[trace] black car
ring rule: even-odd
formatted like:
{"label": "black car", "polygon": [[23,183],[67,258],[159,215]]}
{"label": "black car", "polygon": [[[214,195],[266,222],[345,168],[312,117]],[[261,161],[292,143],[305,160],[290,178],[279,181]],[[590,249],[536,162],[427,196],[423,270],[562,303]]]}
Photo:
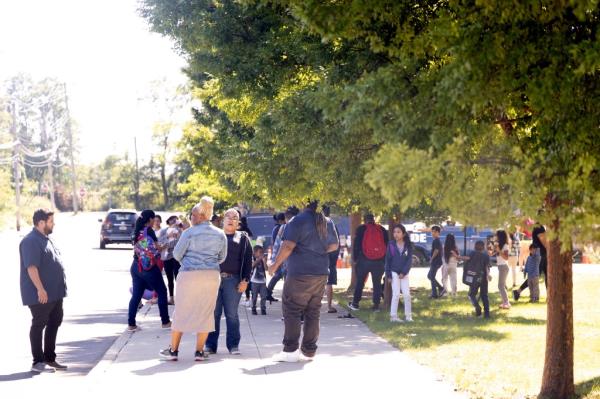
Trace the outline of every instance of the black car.
{"label": "black car", "polygon": [[102,223],[100,234],[100,249],[105,249],[107,244],[120,243],[126,243],[130,244],[132,241],[132,235],[134,231],[135,224],[138,214],[136,210],[124,209],[111,209],[108,212],[104,220],[100,219],[98,221]]}

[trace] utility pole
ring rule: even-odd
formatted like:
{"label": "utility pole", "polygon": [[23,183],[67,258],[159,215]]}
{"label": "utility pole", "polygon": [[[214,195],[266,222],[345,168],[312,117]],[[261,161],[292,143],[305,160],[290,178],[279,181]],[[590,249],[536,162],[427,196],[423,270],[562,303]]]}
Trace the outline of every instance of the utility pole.
{"label": "utility pole", "polygon": [[70,155],[70,160],[72,183],[72,201],[73,211],[76,215],[78,211],[77,189],[76,174],[74,160],[73,135],[72,136],[71,121],[70,114],[68,104],[68,98],[66,86],[66,83],[63,84],[64,89],[65,101],[66,113],[67,121],[66,119],[67,134],[69,139]]}
{"label": "utility pole", "polygon": [[134,141],[135,161],[135,170],[136,168],[135,175],[135,206],[136,210],[140,210],[139,197],[140,179],[139,174],[138,157],[137,144],[137,140],[135,136],[134,137]]}
{"label": "utility pole", "polygon": [[[40,108],[42,119],[41,123],[42,133],[42,139],[44,142],[44,149],[46,150],[50,148],[50,139],[48,135],[47,128],[47,119],[48,109],[47,111],[48,104],[43,104]],[[52,162],[55,154],[51,154],[49,160],[47,168],[48,175],[50,196],[51,204],[51,209],[54,211],[56,207],[55,197],[54,190],[53,167]]]}
{"label": "utility pole", "polygon": [[[20,207],[20,182],[21,178],[20,171],[20,165],[19,148],[20,144],[17,144],[13,150],[13,163],[14,173],[15,187],[16,209],[16,230],[20,231],[21,224]],[[10,107],[10,111],[12,118],[11,129],[11,133],[17,141],[17,130],[16,123],[17,125],[16,112],[16,103],[12,100]]]}

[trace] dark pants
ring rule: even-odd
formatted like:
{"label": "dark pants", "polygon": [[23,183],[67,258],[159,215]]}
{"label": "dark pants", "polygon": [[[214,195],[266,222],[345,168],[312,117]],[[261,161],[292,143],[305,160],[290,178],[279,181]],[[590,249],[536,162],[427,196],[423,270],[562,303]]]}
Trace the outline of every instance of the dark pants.
{"label": "dark pants", "polygon": [[256,309],[258,295],[260,295],[261,299],[260,303],[260,307],[262,311],[266,311],[266,307],[267,289],[265,283],[259,283],[251,282],[252,290],[252,309]]}
{"label": "dark pants", "polygon": [[175,259],[173,258],[168,260],[164,261],[164,267],[165,273],[167,277],[168,283],[169,296],[174,298],[174,281],[176,280],[180,267],[180,263]]}
{"label": "dark pants", "polygon": [[[540,275],[540,276],[543,275],[544,277],[544,282],[547,289],[547,258],[542,256],[539,267]],[[528,288],[528,279],[525,279],[525,280],[519,288],[520,292]]]}
{"label": "dark pants", "polygon": [[311,357],[316,353],[319,334],[319,325],[321,302],[327,280],[327,275],[321,276],[301,276],[287,277],[284,286],[282,298],[282,306],[285,328],[283,343],[284,347],[284,352],[294,352],[298,349],[302,326],[302,315],[304,315],[304,324],[301,350],[304,355]]}
{"label": "dark pants", "polygon": [[[30,341],[34,364],[40,362],[53,362],[57,359],[55,351],[57,334],[58,329],[62,322],[63,318],[63,302],[61,298],[60,300],[44,304],[29,305],[32,316],[32,322],[30,330]],[[43,344],[42,343],[42,334],[44,335]]]}
{"label": "dark pants", "polygon": [[471,302],[475,308],[477,314],[480,314],[481,310],[477,296],[478,290],[483,303],[484,315],[489,318],[489,309],[488,286],[488,282],[487,277],[484,277],[482,282],[478,285],[474,284],[470,287],[468,295]]}
{"label": "dark pants", "polygon": [[133,285],[132,292],[132,296],[129,304],[128,319],[128,326],[136,326],[136,316],[139,304],[142,298],[145,289],[154,290],[157,294],[159,311],[162,323],[166,324],[170,322],[168,311],[167,289],[164,283],[161,271],[158,267],[152,267],[151,270],[139,272],[137,261],[134,260],[130,270]]}
{"label": "dark pants", "polygon": [[435,266],[432,264],[426,277],[430,280],[432,293],[430,294],[434,297],[438,297],[439,293],[443,288],[443,287],[436,279],[436,275],[438,270],[441,268],[442,264],[436,265]]}
{"label": "dark pants", "polygon": [[215,331],[209,333],[206,343],[206,347],[216,352],[218,345],[218,340],[220,332],[221,317],[224,311],[226,320],[226,346],[228,350],[237,349],[241,339],[238,309],[241,297],[241,293],[238,292],[238,287],[240,283],[240,277],[236,276],[222,277],[217,299],[214,315],[215,323]]}
{"label": "dark pants", "polygon": [[366,279],[369,273],[371,274],[373,289],[373,303],[376,307],[380,305],[383,290],[382,289],[382,279],[384,272],[384,260],[365,260],[361,259],[357,261],[356,270],[356,274],[357,276],[356,285],[353,298],[353,305],[358,306],[361,299]]}
{"label": "dark pants", "polygon": [[277,283],[284,277],[285,273],[282,267],[280,267],[277,271],[271,278],[268,284],[267,288],[267,292],[268,296],[272,296],[273,291]]}

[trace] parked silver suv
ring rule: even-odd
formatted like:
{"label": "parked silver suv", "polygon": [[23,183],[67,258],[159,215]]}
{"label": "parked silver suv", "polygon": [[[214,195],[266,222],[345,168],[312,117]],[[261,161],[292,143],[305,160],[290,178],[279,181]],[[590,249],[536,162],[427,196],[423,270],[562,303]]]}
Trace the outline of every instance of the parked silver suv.
{"label": "parked silver suv", "polygon": [[98,218],[98,221],[102,223],[100,234],[100,249],[105,249],[107,244],[120,243],[131,243],[136,221],[138,214],[136,210],[128,209],[110,209],[107,214],[104,220]]}

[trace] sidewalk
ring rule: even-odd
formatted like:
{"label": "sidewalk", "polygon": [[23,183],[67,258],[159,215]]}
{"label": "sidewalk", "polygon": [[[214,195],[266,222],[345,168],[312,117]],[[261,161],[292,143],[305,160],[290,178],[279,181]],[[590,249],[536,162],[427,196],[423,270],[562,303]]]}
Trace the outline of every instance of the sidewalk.
{"label": "sidewalk", "polygon": [[316,358],[312,362],[288,363],[275,363],[270,358],[282,349],[283,323],[281,319],[281,301],[268,306],[268,316],[254,316],[244,305],[239,308],[241,323],[241,356],[230,356],[224,345],[225,320],[223,319],[218,353],[205,362],[193,362],[195,336],[188,334],[183,336],[178,362],[159,361],[158,350],[169,346],[170,330],[161,329],[157,306],[146,305],[138,314],[138,324],[143,330],[132,333],[125,332],[118,338],[102,360],[86,378],[86,392],[98,398],[117,391],[120,397],[127,393],[155,397],[162,394],[178,397],[182,393],[198,396],[207,393],[218,392],[222,397],[278,396],[283,394],[287,398],[333,392],[339,397],[354,398],[380,398],[401,395],[408,398],[462,398],[467,396],[455,392],[450,385],[439,380],[432,371],[421,366],[381,338],[370,332],[366,326],[356,319],[342,319],[337,317],[346,311],[338,307],[338,314],[326,314],[326,306],[322,307],[319,347]]}

